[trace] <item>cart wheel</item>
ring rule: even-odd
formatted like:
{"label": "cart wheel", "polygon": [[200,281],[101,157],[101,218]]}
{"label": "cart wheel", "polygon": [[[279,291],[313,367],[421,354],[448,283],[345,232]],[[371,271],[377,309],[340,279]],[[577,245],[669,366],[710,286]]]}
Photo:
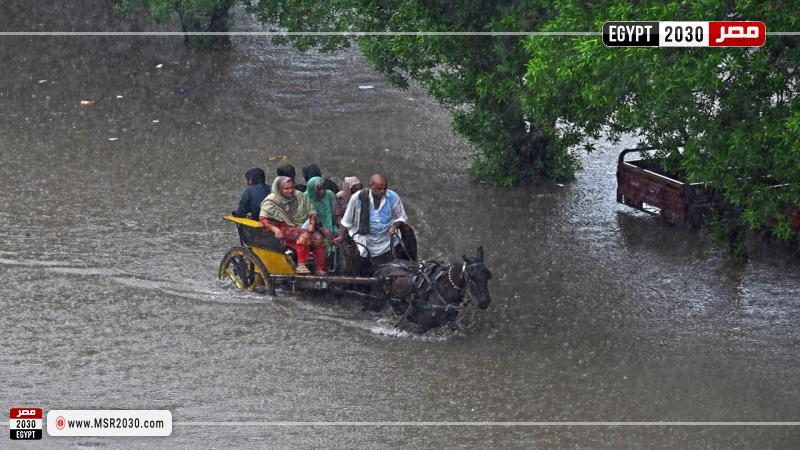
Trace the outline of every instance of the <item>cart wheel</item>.
{"label": "cart wheel", "polygon": [[218,276],[223,280],[229,279],[237,288],[255,291],[262,285],[270,295],[275,295],[275,287],[272,278],[263,263],[252,251],[247,248],[241,247],[234,247],[227,252],[220,264]]}

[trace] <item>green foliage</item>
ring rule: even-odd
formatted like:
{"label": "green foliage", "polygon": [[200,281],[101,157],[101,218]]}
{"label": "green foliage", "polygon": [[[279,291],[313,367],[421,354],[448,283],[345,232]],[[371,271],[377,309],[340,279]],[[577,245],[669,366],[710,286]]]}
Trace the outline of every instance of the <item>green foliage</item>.
{"label": "green foliage", "polygon": [[[373,66],[397,86],[407,87],[410,79],[415,80],[452,113],[454,129],[468,139],[476,150],[470,172],[476,178],[511,186],[525,180],[544,178],[560,180],[570,179],[578,168],[577,158],[568,149],[550,145],[552,123],[540,127],[534,126],[521,101],[526,90],[523,79],[529,58],[518,37],[456,36],[363,36],[358,38],[360,49]],[[538,29],[550,16],[551,10],[546,2],[537,5],[527,1],[513,0],[492,1],[470,0],[454,3],[442,0],[375,1],[371,0],[336,0],[325,2],[306,0],[264,0],[250,2],[250,9],[263,21],[276,24],[289,31],[429,31],[452,32],[479,31],[526,31]],[[291,40],[300,50],[315,46],[327,51],[349,45],[349,40],[344,37],[303,36]]]}
{"label": "green foliage", "polygon": [[[236,0],[120,0],[115,6],[116,11],[124,15],[129,14],[135,7],[142,7],[147,11],[147,15],[156,22],[167,22],[177,13],[184,31],[195,32],[228,32],[230,25],[229,9],[235,5]],[[201,49],[224,49],[230,47],[230,39],[226,36],[194,36],[186,36],[186,41],[191,47]]]}
{"label": "green foliage", "polygon": [[751,250],[748,246],[748,241],[746,237],[746,226],[738,220],[735,214],[730,210],[716,210],[709,214],[704,225],[704,229],[711,239],[726,249],[732,255],[738,259],[745,260],[750,256]]}
{"label": "green foliage", "polygon": [[120,0],[113,5],[114,11],[118,14],[125,16],[129,15],[131,13],[133,5],[131,4],[131,0]]}
{"label": "green foliage", "polygon": [[[568,148],[583,141],[587,136],[598,137],[605,132],[614,140],[624,133],[640,134],[643,145],[660,148],[662,156],[669,156],[669,170],[683,172],[693,181],[705,181],[718,190],[738,213],[727,217],[754,229],[769,226],[777,236],[789,237],[792,233],[782,209],[788,204],[800,205],[800,78],[800,38],[768,36],[766,45],[760,48],[605,48],[599,37],[571,38],[529,37],[524,44],[530,56],[526,77],[525,108],[541,130],[556,120],[566,123],[551,135],[553,146]],[[796,30],[798,26],[797,2],[740,2],[720,0],[693,0],[671,3],[649,1],[636,3],[600,0],[585,2],[561,0],[556,2],[556,16],[543,27],[550,31],[600,30],[603,22],[609,20],[745,20],[764,20],[769,30]]]}
{"label": "green foliage", "polygon": [[[507,185],[538,178],[569,180],[579,167],[574,148],[592,149],[586,139],[607,136],[613,141],[630,132],[642,136],[641,145],[659,148],[668,172],[684,174],[690,181],[705,181],[717,190],[731,206],[723,220],[736,222],[735,227],[771,228],[778,237],[789,237],[794,233],[782,210],[788,205],[800,205],[800,37],[769,35],[763,48],[605,48],[599,37],[545,36],[519,37],[393,35],[389,36],[315,36],[280,38],[304,51],[314,46],[328,52],[357,43],[365,56],[388,80],[403,88],[413,79],[452,113],[454,129],[473,144],[475,151],[471,167],[472,177]],[[580,1],[574,0],[466,0],[455,3],[443,0],[244,0],[240,1],[263,22],[287,31],[383,32],[452,31],[598,31],[606,20],[764,20],[770,30],[797,30],[800,24],[795,0],[764,2],[721,0],[686,0],[681,2],[601,0]],[[212,26],[196,18],[220,17],[236,0],[125,0],[119,10],[130,9],[130,2],[140,2],[155,19],[166,20],[177,12],[188,30]]]}

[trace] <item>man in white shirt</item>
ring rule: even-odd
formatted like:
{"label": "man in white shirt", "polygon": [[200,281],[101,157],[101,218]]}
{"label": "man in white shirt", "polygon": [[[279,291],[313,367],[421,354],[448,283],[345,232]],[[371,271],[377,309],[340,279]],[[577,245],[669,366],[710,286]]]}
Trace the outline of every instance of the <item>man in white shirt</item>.
{"label": "man in white shirt", "polygon": [[[395,238],[395,255],[401,259],[416,260],[416,242],[413,231],[406,223],[407,217],[401,200],[398,194],[388,188],[388,181],[383,175],[377,174],[371,177],[368,188],[351,197],[341,222],[341,229],[346,230],[358,245],[360,255],[365,258],[371,256],[373,270],[381,264],[392,261],[391,236],[396,235],[400,232],[409,254],[407,254],[399,243],[400,239]],[[340,243],[344,236],[344,230],[333,242]]]}

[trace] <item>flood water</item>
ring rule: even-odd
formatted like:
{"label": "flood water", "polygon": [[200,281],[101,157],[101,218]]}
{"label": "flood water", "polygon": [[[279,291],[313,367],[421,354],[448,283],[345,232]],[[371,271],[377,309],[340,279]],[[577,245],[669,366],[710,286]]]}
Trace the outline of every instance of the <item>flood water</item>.
{"label": "flood water", "polygon": [[[1,37],[0,42],[0,279],[0,399],[3,408],[33,406],[49,409],[170,409],[176,422],[170,438],[43,438],[46,446],[215,447],[522,447],[798,448],[800,427],[708,426],[609,427],[605,426],[539,427],[461,426],[415,427],[181,425],[188,422],[336,421],[681,421],[799,421],[800,264],[777,252],[742,264],[695,232],[672,227],[615,203],[615,163],[620,147],[601,142],[574,183],[505,189],[467,180],[468,144],[450,130],[448,114],[420,89],[400,90],[385,83],[355,51],[299,54],[264,37],[238,37],[231,53],[209,54],[186,51],[180,37]],[[395,329],[391,316],[362,313],[357,303],[280,294],[276,298],[227,289],[215,276],[220,259],[238,241],[234,226],[221,217],[236,207],[247,168],[261,165],[271,177],[283,154],[297,167],[316,161],[333,178],[382,172],[402,197],[425,258],[458,258],[482,245],[494,276],[490,309],[465,313],[460,331],[420,337]],[[3,30],[127,30],[102,1],[89,1],[78,19],[74,7],[51,1],[47,8],[15,2],[1,22]],[[240,17],[240,28],[259,29]],[[81,107],[80,100],[94,100],[94,107]]]}

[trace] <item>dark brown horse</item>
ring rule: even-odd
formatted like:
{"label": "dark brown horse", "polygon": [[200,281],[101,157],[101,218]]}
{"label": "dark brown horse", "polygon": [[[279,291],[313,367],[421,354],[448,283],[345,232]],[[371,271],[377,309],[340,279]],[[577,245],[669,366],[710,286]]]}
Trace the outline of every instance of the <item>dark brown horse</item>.
{"label": "dark brown horse", "polygon": [[423,331],[449,323],[453,323],[458,315],[460,310],[465,304],[464,300],[467,293],[472,294],[479,309],[487,309],[491,301],[487,282],[493,277],[483,260],[483,248],[479,247],[476,257],[463,256],[463,261],[448,265],[439,264],[434,262],[425,262],[418,266],[397,262],[383,265],[374,273],[374,277],[388,277],[392,279],[389,293],[394,310]]}

